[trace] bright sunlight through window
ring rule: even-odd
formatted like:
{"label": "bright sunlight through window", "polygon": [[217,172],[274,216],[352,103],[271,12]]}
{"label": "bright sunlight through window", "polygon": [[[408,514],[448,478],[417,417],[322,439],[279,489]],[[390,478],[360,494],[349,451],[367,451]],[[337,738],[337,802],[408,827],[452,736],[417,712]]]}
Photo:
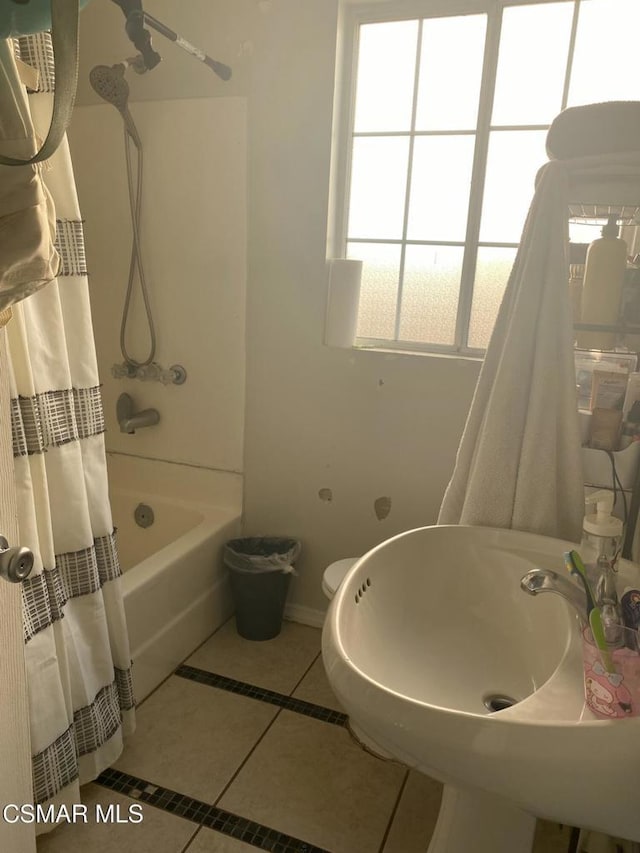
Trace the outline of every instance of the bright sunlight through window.
{"label": "bright sunlight through window", "polygon": [[[350,138],[348,194],[343,238],[346,257],[364,261],[357,341],[362,345],[478,355],[487,346],[518,245],[538,169],[546,162],[545,137],[552,119],[565,107],[606,100],[640,99],[635,41],[640,28],[640,0],[560,0],[526,4],[490,3],[482,14],[476,2],[469,14],[416,17],[408,20],[355,19],[355,90]],[[580,226],[580,239],[584,241],[585,226]]]}

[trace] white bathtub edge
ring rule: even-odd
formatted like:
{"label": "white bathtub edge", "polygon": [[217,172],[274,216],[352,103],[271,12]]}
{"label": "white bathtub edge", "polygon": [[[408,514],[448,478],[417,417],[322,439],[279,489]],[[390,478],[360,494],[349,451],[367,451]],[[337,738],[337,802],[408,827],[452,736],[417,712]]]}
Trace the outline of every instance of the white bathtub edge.
{"label": "white bathtub edge", "polygon": [[161,630],[139,647],[132,650],[134,693],[138,705],[163,681],[174,672],[177,666],[232,615],[234,609],[228,577],[226,574],[187,608],[183,610]]}
{"label": "white bathtub edge", "polygon": [[157,577],[162,571],[191,550],[209,539],[211,535],[212,523],[215,518],[215,527],[224,530],[230,525],[240,522],[240,514],[233,508],[217,508],[205,514],[202,521],[194,528],[181,536],[178,540],[173,541],[137,564],[133,570],[125,571],[122,576],[123,593],[125,597],[133,595],[139,590],[143,589]]}

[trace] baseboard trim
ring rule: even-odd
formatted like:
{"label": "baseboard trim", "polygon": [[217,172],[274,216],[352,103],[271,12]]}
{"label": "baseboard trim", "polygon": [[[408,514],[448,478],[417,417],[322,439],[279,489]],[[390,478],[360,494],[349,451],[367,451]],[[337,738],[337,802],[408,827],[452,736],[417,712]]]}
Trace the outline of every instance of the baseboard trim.
{"label": "baseboard trim", "polygon": [[318,610],[300,605],[292,604],[287,604],[285,608],[284,617],[285,619],[313,627],[322,628],[326,613],[325,611]]}

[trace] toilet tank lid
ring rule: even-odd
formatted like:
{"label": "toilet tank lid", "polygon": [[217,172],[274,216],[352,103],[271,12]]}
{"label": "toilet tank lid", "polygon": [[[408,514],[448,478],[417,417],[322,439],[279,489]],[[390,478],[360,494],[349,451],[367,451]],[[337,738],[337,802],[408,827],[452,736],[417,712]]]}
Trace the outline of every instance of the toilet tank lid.
{"label": "toilet tank lid", "polygon": [[334,594],[340,585],[349,569],[356,563],[359,558],[345,558],[331,563],[326,569],[324,573],[324,583]]}

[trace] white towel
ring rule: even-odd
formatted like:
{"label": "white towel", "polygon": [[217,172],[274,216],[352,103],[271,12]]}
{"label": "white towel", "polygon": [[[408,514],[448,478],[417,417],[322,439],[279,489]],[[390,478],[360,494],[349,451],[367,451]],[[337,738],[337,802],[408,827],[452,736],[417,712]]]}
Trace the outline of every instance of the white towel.
{"label": "white towel", "polygon": [[[56,226],[54,204],[41,176],[41,165],[9,166],[0,165],[0,311],[4,311],[14,303],[26,297],[54,279],[59,269],[60,259],[55,247]],[[13,157],[28,158],[38,149],[38,143],[31,121],[25,88],[21,80],[13,51],[13,41],[0,39],[0,153]]]}
{"label": "white towel", "polygon": [[577,193],[582,201],[592,185],[599,197],[592,200],[616,204],[616,193],[635,180],[640,200],[640,154],[585,157],[548,163],[539,171],[536,189],[461,440],[454,472],[445,494],[438,519],[439,524],[467,524],[517,529],[576,541],[580,541],[584,503],[580,429],[578,423],[574,361],[568,283],[568,204]]}

